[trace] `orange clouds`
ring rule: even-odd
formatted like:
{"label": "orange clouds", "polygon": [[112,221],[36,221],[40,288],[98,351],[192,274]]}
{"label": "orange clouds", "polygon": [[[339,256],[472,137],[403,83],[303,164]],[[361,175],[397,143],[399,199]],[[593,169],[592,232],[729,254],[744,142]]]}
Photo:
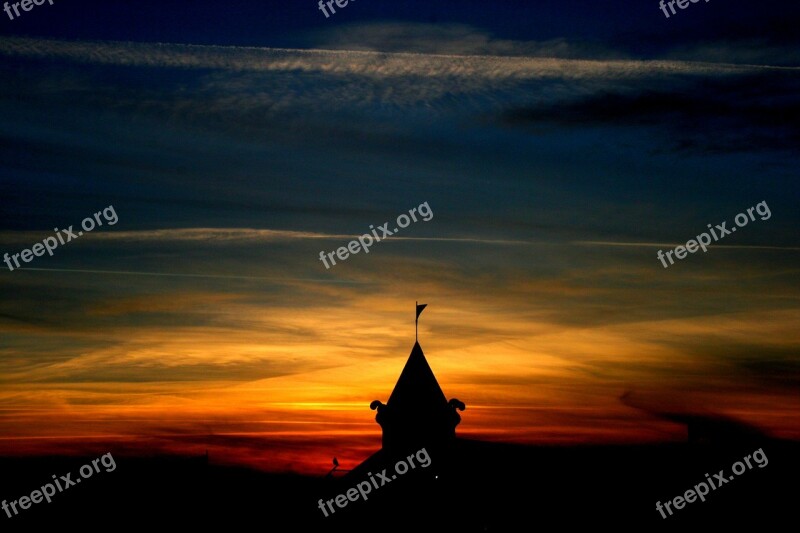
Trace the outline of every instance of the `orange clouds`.
{"label": "orange clouds", "polygon": [[[106,443],[123,453],[211,453],[214,460],[279,470],[325,473],[334,454],[346,465],[361,461],[380,446],[380,429],[367,405],[374,399],[387,401],[413,343],[414,300],[422,297],[430,306],[420,321],[420,342],[445,394],[467,403],[457,434],[473,438],[543,444],[648,442],[686,439],[685,425],[659,416],[658,412],[683,412],[735,418],[777,436],[798,438],[800,402],[791,391],[797,340],[798,311],[771,307],[758,291],[781,282],[757,277],[729,291],[730,311],[698,304],[691,292],[667,291],[674,278],[659,278],[647,269],[630,265],[615,274],[611,268],[569,268],[557,277],[536,275],[507,258],[496,266],[509,275],[470,275],[471,266],[448,266],[445,259],[403,259],[390,263],[394,248],[387,246],[385,254],[369,258],[369,270],[357,263],[335,274],[356,284],[294,282],[261,288],[258,281],[216,282],[201,289],[159,278],[124,295],[112,295],[118,278],[111,275],[93,279],[89,295],[70,289],[79,299],[73,313],[51,317],[44,308],[38,320],[0,320],[4,338],[0,422],[0,454],[97,452]],[[84,283],[84,273],[75,282],[54,273],[21,273],[58,284]],[[525,263],[541,248],[514,245],[511,249]],[[625,393],[635,394],[636,406],[619,400]],[[749,297],[752,309],[740,312]],[[498,246],[474,243],[449,246]],[[577,254],[585,247],[564,247]],[[589,253],[610,254],[607,247]]]}

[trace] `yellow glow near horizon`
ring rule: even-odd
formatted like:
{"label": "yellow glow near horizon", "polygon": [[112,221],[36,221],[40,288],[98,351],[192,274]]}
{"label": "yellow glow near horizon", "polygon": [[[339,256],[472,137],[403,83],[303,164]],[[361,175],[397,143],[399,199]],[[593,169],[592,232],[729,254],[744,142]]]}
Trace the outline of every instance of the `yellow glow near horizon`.
{"label": "yellow glow near horizon", "polygon": [[[109,343],[47,366],[27,366],[7,378],[0,393],[0,454],[55,452],[58,439],[131,441],[137,448],[192,453],[210,446],[216,455],[264,468],[316,471],[326,466],[331,445],[344,460],[359,461],[380,447],[380,430],[368,405],[374,398],[386,402],[413,345],[413,311],[404,299],[351,294],[348,307],[292,308],[244,304],[234,298],[195,294],[183,299],[166,296],[164,305],[149,297],[146,305],[185,314],[213,305],[215,316],[236,317],[226,327],[108,328],[101,333]],[[800,399],[765,388],[742,391],[737,384],[747,377],[724,368],[727,359],[687,357],[679,341],[714,336],[744,337],[766,345],[791,345],[798,314],[793,311],[634,322],[586,328],[553,323],[514,312],[500,313],[496,302],[490,306],[451,295],[445,300],[433,298],[420,323],[420,342],[447,398],[456,397],[468,404],[457,433],[472,438],[541,444],[649,442],[684,439],[686,429],[652,414],[675,409],[702,411],[703,406],[716,405],[714,414],[735,417],[777,436],[798,438]],[[622,404],[621,395],[633,390],[641,409]],[[116,302],[114,313],[140,308],[142,302]],[[89,329],[72,333],[77,338],[98,336]],[[281,456],[281,465],[263,458]],[[6,324],[4,334],[17,333]],[[676,347],[661,341],[674,338]],[[253,439],[244,445],[234,438]],[[75,441],[65,449],[80,449]],[[36,445],[20,446],[27,439]]]}

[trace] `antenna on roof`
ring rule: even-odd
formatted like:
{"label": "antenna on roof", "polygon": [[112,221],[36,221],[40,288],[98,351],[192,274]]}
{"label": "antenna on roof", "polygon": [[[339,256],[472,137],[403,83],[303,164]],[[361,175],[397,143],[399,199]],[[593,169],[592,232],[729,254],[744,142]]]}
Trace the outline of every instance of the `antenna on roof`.
{"label": "antenna on roof", "polygon": [[349,472],[352,470],[346,469],[339,469],[339,464],[338,460],[334,455],[333,460],[333,467],[326,476],[326,478],[330,478],[333,477],[334,472],[338,471],[341,472]]}

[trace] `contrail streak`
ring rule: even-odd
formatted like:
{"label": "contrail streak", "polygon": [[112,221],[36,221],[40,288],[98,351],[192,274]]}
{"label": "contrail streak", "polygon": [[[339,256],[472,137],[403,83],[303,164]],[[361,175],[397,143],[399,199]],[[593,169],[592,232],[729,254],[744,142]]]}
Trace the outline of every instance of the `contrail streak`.
{"label": "contrail streak", "polygon": [[367,282],[356,281],[340,280],[305,278],[285,278],[246,276],[219,275],[203,274],[160,273],[156,272],[121,271],[101,270],[71,269],[26,268],[18,268],[17,270],[51,272],[85,273],[117,275],[130,275],[151,276],[174,277],[207,278],[253,280],[279,282],[304,282],[327,283],[356,284],[362,284]]}
{"label": "contrail streak", "polygon": [[[619,242],[597,241],[573,241],[572,244],[584,246],[589,246],[593,245],[600,246],[640,247],[664,248],[665,247],[673,248],[684,243],[659,243],[637,242]],[[714,244],[714,248],[745,249],[783,250],[794,251],[800,251],[800,247],[778,246],[750,245],[726,245]]]}

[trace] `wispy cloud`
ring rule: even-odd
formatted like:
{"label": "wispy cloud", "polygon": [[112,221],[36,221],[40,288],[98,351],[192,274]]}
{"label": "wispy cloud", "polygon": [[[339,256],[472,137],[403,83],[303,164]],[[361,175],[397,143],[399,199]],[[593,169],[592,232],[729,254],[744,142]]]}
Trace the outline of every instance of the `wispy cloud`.
{"label": "wispy cloud", "polygon": [[[186,228],[178,229],[143,230],[135,231],[111,231],[91,233],[91,240],[95,242],[107,241],[120,243],[157,242],[173,242],[200,243],[205,245],[226,244],[251,244],[303,240],[349,240],[358,238],[362,234],[343,234],[281,230],[241,228]],[[526,245],[549,244],[541,242],[507,239],[493,239],[477,237],[411,237],[399,235],[393,235],[385,239],[385,242],[402,241],[443,242],[506,245]],[[29,231],[10,232],[12,231],[0,232],[0,244],[21,244],[41,241],[43,237],[51,234]]]}
{"label": "wispy cloud", "polygon": [[524,41],[499,38],[484,30],[463,24],[448,23],[436,24],[405,22],[367,22],[338,25],[310,32],[308,37],[317,49],[363,50],[379,52],[401,52],[432,55],[485,56],[518,56],[575,59],[628,59],[624,52],[613,50],[599,43],[571,41],[564,38],[557,38],[544,41]]}
{"label": "wispy cloud", "polygon": [[328,74],[355,75],[383,78],[415,76],[502,80],[541,79],[557,76],[571,79],[588,78],[620,78],[657,73],[678,74],[740,73],[772,68],[767,66],[744,66],[681,61],[597,60],[481,55],[466,55],[348,50],[315,50],[169,44],[102,42],[94,43],[7,37],[0,40],[0,54],[15,57],[62,59],[98,64],[215,69],[243,71],[319,72]]}

